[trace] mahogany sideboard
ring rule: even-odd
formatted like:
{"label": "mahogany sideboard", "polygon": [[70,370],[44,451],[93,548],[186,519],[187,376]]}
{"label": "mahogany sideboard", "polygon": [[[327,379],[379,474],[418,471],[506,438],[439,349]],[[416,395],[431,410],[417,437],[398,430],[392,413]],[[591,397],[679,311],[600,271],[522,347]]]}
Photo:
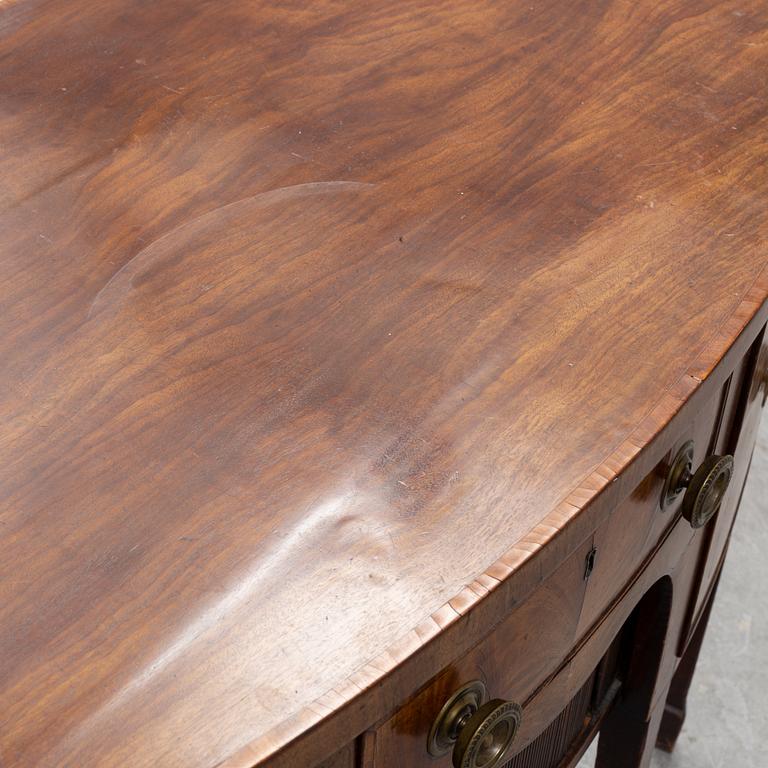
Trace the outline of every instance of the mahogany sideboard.
{"label": "mahogany sideboard", "polygon": [[647,767],[653,747],[674,748],[768,389],[768,93],[768,5],[758,0],[515,1],[511,0],[274,0],[5,0],[0,15],[0,768],[494,768],[570,768],[597,734],[599,768]]}

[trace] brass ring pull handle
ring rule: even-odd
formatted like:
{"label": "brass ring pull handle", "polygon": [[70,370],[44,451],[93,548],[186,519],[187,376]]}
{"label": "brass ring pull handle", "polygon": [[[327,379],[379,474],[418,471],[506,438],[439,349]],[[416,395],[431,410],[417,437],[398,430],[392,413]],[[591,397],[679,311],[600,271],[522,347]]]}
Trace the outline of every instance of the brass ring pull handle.
{"label": "brass ring pull handle", "polygon": [[732,455],[718,456],[713,455],[707,458],[691,478],[683,500],[682,513],[694,529],[704,526],[718,510],[728,488],[733,472],[734,459]]}
{"label": "brass ring pull handle", "polygon": [[719,509],[729,485],[733,471],[734,461],[731,455],[719,456],[713,455],[704,460],[696,472],[692,474],[693,442],[689,440],[678,452],[669,471],[662,496],[662,509],[666,506],[684,491],[682,510],[683,517],[688,520],[693,528],[699,528],[705,525]]}
{"label": "brass ring pull handle", "polygon": [[487,694],[486,686],[480,681],[474,681],[464,686],[449,698],[434,721],[428,737],[428,753],[435,757],[443,755],[453,749],[452,760],[455,768],[495,768],[500,765],[515,738],[522,719],[522,709],[518,704],[500,699],[485,701]]}

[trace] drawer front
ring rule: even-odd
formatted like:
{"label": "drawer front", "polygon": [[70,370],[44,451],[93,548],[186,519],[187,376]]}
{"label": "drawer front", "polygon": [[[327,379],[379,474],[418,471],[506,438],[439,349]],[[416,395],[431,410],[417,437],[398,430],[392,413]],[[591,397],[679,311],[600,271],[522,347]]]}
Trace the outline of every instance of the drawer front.
{"label": "drawer front", "polygon": [[374,762],[377,768],[437,768],[451,765],[450,753],[437,759],[428,756],[427,743],[430,727],[443,706],[453,693],[469,681],[480,680],[486,685],[491,698],[502,698],[523,704],[562,664],[573,644],[585,590],[584,572],[586,559],[593,543],[589,539],[518,607],[485,639],[443,672],[377,731]]}
{"label": "drawer front", "polygon": [[680,516],[682,496],[662,509],[661,502],[662,493],[671,462],[680,447],[690,440],[694,441],[694,468],[714,451],[717,431],[724,409],[726,390],[718,392],[696,416],[667,455],[611,515],[595,534],[595,557],[594,568],[588,582],[582,614],[577,635],[582,636],[609,608],[640,569],[669,529]]}

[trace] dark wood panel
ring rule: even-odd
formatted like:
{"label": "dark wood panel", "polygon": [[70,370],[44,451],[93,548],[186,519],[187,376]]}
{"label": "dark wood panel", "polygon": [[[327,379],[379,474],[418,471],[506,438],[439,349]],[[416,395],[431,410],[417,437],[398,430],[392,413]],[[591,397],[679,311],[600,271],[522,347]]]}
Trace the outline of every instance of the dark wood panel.
{"label": "dark wood panel", "polygon": [[315,767],[316,768],[364,768],[364,766],[360,766],[360,762],[358,756],[357,742],[351,742],[344,747],[335,754]]}

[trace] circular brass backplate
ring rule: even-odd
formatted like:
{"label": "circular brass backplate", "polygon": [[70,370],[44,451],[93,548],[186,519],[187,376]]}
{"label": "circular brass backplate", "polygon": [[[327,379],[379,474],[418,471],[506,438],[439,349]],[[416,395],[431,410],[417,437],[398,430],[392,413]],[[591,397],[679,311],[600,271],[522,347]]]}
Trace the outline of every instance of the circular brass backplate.
{"label": "circular brass backplate", "polygon": [[681,446],[673,459],[662,490],[661,501],[661,509],[663,510],[675,501],[685,489],[691,476],[694,456],[694,442],[690,440]]}
{"label": "circular brass backplate", "polygon": [[693,528],[699,528],[705,525],[717,512],[728,489],[733,471],[734,460],[732,455],[720,456],[712,455],[705,460],[691,479],[690,484],[683,501],[683,515],[690,523]]}
{"label": "circular brass backplate", "polygon": [[427,744],[428,753],[435,758],[447,754],[456,742],[459,731],[465,722],[469,720],[472,715],[476,713],[487,698],[487,690],[485,684],[479,679],[468,683],[454,693],[445,703],[435,719],[429,732]]}
{"label": "circular brass backplate", "polygon": [[477,712],[469,719],[460,731],[453,754],[453,763],[455,768],[495,768],[501,764],[516,736],[522,719],[522,710],[519,704],[499,699],[494,699],[481,706]]}

